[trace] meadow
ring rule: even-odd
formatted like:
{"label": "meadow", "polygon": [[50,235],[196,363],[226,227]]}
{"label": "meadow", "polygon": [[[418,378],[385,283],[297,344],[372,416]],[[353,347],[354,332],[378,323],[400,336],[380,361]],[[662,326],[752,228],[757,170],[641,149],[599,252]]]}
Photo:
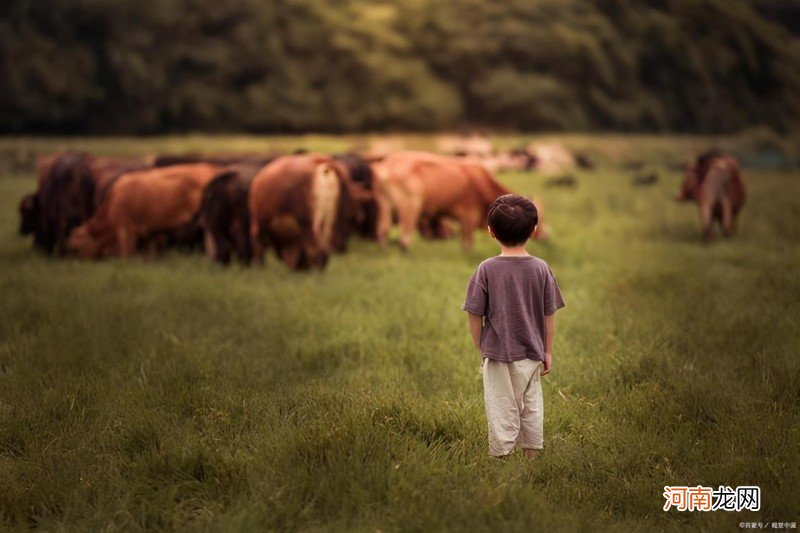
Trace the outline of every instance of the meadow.
{"label": "meadow", "polygon": [[[468,278],[481,260],[499,252],[487,234],[479,234],[472,254],[463,253],[457,242],[415,241],[409,254],[357,239],[321,273],[295,274],[270,255],[265,268],[221,267],[201,256],[170,253],[163,258],[85,262],[45,258],[17,233],[19,197],[35,188],[33,171],[7,163],[0,186],[0,528],[213,530],[462,531],[738,529],[740,522],[800,522],[800,171],[746,170],[749,194],[735,238],[703,244],[695,205],[672,202],[682,174],[671,164],[705,148],[711,139],[572,136],[564,141],[593,153],[600,166],[577,173],[577,188],[548,188],[536,173],[505,173],[498,178],[515,191],[544,199],[552,238],[528,247],[552,266],[568,306],[558,312],[553,370],[544,380],[546,451],[533,462],[516,455],[502,462],[488,458],[479,356],[470,343],[465,313],[460,310]],[[72,145],[109,154],[199,150],[342,149],[359,139],[309,136],[301,138],[2,139],[0,152],[31,154]],[[664,512],[664,485],[760,485],[761,511]],[[635,187],[618,162],[634,155],[662,177],[654,187]]]}

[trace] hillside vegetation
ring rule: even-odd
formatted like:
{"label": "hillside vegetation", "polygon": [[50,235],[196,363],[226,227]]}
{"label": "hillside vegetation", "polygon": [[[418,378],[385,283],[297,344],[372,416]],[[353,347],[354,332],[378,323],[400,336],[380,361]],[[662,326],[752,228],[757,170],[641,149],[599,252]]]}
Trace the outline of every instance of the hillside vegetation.
{"label": "hillside vegetation", "polygon": [[0,6],[0,132],[139,133],[194,131],[325,131],[426,130],[463,127],[531,130],[589,130],[730,132],[762,125],[785,134],[800,120],[800,49],[786,28],[765,18],[746,0],[487,0],[390,2],[383,0],[122,0],[6,0]]}

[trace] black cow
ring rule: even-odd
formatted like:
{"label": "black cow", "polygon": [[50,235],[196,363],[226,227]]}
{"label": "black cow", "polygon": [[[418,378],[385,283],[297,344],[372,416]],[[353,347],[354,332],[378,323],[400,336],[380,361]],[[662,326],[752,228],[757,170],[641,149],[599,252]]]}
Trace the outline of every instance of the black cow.
{"label": "black cow", "polygon": [[252,258],[252,250],[249,234],[250,216],[248,206],[248,196],[250,185],[254,176],[263,167],[259,165],[233,165],[209,182],[204,189],[199,215],[204,234],[205,249],[208,256],[219,263],[228,265],[234,252],[242,263],[249,264]]}

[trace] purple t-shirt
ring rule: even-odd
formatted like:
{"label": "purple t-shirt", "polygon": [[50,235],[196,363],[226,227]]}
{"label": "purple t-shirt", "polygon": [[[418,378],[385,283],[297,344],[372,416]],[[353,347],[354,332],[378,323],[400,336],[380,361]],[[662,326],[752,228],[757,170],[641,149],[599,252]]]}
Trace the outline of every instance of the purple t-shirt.
{"label": "purple t-shirt", "polygon": [[480,344],[483,357],[505,362],[521,360],[526,358],[544,361],[545,318],[565,305],[554,275],[546,262],[533,256],[496,256],[482,262],[470,279],[464,304],[461,309],[485,318]]}

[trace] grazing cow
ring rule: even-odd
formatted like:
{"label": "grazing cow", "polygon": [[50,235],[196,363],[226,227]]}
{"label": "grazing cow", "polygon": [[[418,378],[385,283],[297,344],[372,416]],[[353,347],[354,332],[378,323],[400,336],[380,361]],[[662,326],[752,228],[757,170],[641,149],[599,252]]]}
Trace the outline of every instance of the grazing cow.
{"label": "grazing cow", "polygon": [[274,161],[258,172],[251,185],[248,203],[250,214],[250,234],[255,263],[263,264],[265,249],[270,245],[274,247],[279,257],[293,270],[312,268],[324,268],[334,244],[335,229],[340,218],[340,200],[347,185],[342,166],[330,157],[316,154],[303,154],[282,157]]}
{"label": "grazing cow", "polygon": [[735,229],[735,218],[745,201],[746,191],[739,164],[735,158],[723,155],[716,151],[710,151],[697,158],[695,162],[687,165],[680,191],[675,197],[675,201],[694,201],[698,204],[704,239],[709,240],[713,238],[713,222],[717,221],[721,224],[724,237],[732,235]]}
{"label": "grazing cow", "polygon": [[577,178],[572,174],[565,174],[560,176],[550,178],[545,181],[544,184],[547,187],[563,187],[572,188],[577,186],[578,184]]}
{"label": "grazing cow", "polygon": [[651,173],[638,175],[631,179],[634,186],[647,186],[654,185],[658,182],[659,178],[658,174],[654,172]]}
{"label": "grazing cow", "polygon": [[188,164],[131,172],[120,176],[109,190],[105,199],[91,219],[75,229],[70,235],[67,243],[68,249],[75,250],[80,258],[97,258],[110,255],[132,256],[143,239],[163,236],[164,232],[174,231],[193,235],[204,186],[222,171],[222,167],[208,164]]}
{"label": "grazing cow", "polygon": [[532,144],[527,147],[527,152],[535,158],[536,162],[536,170],[541,173],[550,174],[560,173],[572,171],[577,165],[576,157],[567,147],[560,143],[556,142],[539,144]]}
{"label": "grazing cow", "polygon": [[230,166],[206,185],[203,191],[199,220],[204,233],[205,252],[208,256],[219,263],[228,264],[234,251],[241,262],[248,264],[252,258],[252,249],[249,236],[250,218],[248,204],[248,194],[253,178],[263,166],[258,164],[254,165],[241,164]]}
{"label": "grazing cow", "polygon": [[454,218],[459,222],[464,249],[471,250],[473,231],[485,225],[489,205],[498,197],[509,192],[506,188],[496,182],[484,167],[454,158],[421,152],[397,152],[372,165],[376,178],[376,192],[379,214],[377,235],[380,243],[385,244],[392,221],[392,215],[396,213],[400,226],[400,244],[405,250],[409,247],[413,232],[423,220],[423,225],[430,224],[431,232],[435,235],[441,230],[441,217]]}
{"label": "grazing cow", "polygon": [[85,153],[65,152],[40,157],[37,162],[38,176],[38,189],[34,198],[26,197],[20,207],[23,220],[21,226],[26,227],[26,233],[34,233],[34,244],[49,253],[63,254],[65,241],[71,230],[86,221],[93,214],[96,207],[101,201],[111,183],[121,173],[146,167],[150,164],[142,159],[97,157]]}

